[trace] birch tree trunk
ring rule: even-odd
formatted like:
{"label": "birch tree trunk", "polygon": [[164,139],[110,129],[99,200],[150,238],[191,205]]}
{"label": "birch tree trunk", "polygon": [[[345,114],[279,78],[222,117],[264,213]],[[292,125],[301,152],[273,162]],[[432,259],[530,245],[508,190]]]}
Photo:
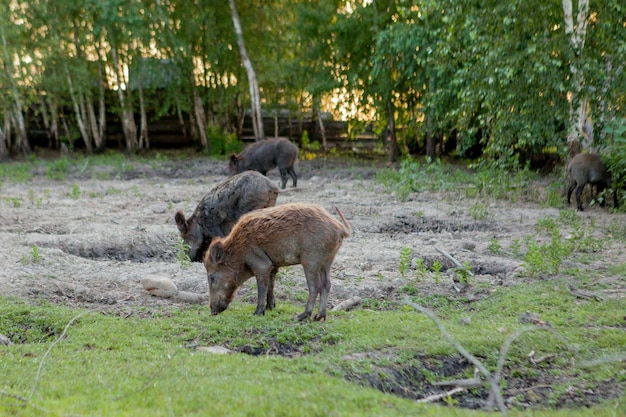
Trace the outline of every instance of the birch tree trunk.
{"label": "birch tree trunk", "polygon": [[239,17],[234,0],[229,0],[229,4],[231,9],[231,13],[234,27],[237,39],[240,56],[248,77],[251,100],[251,113],[254,132],[256,141],[264,139],[264,132],[261,108],[260,94],[259,87],[255,71],[250,60],[246,49]]}
{"label": "birch tree trunk", "polygon": [[66,61],[64,67],[69,89],[71,100],[73,105],[77,123],[82,138],[86,148],[87,152],[91,154],[93,151],[92,141],[89,132],[85,118],[84,101],[78,97],[82,93],[76,93],[74,89],[72,79]]}
{"label": "birch tree trunk", "polygon": [[586,34],[587,20],[589,9],[589,0],[579,0],[576,23],[574,27],[572,0],[562,0],[564,16],[565,32],[569,37],[570,46],[572,49],[574,57],[570,65],[570,69],[572,84],[572,89],[569,94],[570,102],[570,121],[568,129],[567,141],[569,154],[572,156],[579,152],[581,148],[591,151],[593,147],[592,139],[584,135],[587,108],[588,102],[583,95],[584,74],[582,67],[582,58]]}
{"label": "birch tree trunk", "polygon": [[[10,104],[12,110],[9,114],[10,119],[12,119],[16,130],[15,137],[14,149],[19,152],[26,153],[30,153],[31,149],[27,137],[24,116],[22,110],[21,98],[15,82],[13,68],[11,58],[7,50],[7,43],[3,32],[0,32],[1,41],[3,46],[5,63],[4,67],[6,75],[9,92],[12,100]],[[10,142],[10,136],[7,135],[6,141]]]}

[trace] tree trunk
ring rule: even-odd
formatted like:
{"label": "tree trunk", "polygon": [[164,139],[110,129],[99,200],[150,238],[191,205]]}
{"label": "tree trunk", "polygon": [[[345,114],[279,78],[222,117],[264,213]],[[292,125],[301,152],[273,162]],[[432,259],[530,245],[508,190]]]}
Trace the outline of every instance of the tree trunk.
{"label": "tree trunk", "polygon": [[210,154],[211,148],[207,137],[206,118],[204,107],[194,79],[193,74],[191,74],[191,84],[193,100],[193,108],[194,118],[200,143],[203,149],[206,149]]}
{"label": "tree trunk", "polygon": [[138,88],[140,111],[140,118],[139,149],[144,148],[148,149],[149,147],[148,125],[146,111],[144,103],[143,91],[142,84],[142,78],[143,68],[141,68],[140,73],[138,77]]}
{"label": "tree trunk", "polygon": [[389,143],[389,147],[388,162],[392,163],[396,162],[400,154],[400,152],[397,141],[395,119],[395,107],[392,101],[389,99],[387,106],[387,118],[388,122],[387,127],[387,135],[386,139]]}
{"label": "tree trunk", "polygon": [[2,127],[0,125],[0,160],[4,159],[7,155],[7,151],[6,140]]}
{"label": "tree trunk", "polygon": [[576,25],[574,28],[572,0],[562,0],[565,28],[565,33],[569,36],[569,40],[574,56],[570,65],[570,69],[572,84],[572,88],[568,95],[570,103],[570,118],[567,137],[568,151],[571,157],[579,152],[581,147],[587,150],[591,151],[593,147],[593,143],[582,133],[586,122],[586,118],[587,102],[583,96],[584,75],[581,63],[584,47],[589,7],[589,0],[579,0]]}
{"label": "tree trunk", "polygon": [[[118,96],[122,113],[121,116],[121,121],[126,144],[126,151],[131,153],[137,150],[137,127],[134,119],[134,115],[132,110],[132,106],[128,101],[122,84],[126,84],[118,59],[117,49],[114,41],[111,38],[110,42],[114,71],[117,81],[118,89],[117,87]],[[127,84],[125,88],[130,88]]]}
{"label": "tree trunk", "polygon": [[240,56],[248,77],[251,100],[251,113],[254,132],[256,141],[261,140],[265,138],[262,116],[260,94],[259,87],[256,74],[248,55],[245,45],[244,39],[239,17],[234,0],[229,0],[229,4],[231,9],[231,14],[239,48]]}
{"label": "tree trunk", "polygon": [[[324,122],[323,121],[321,112],[320,107],[320,98],[317,94],[313,99],[313,108],[314,118],[317,123],[319,128],[322,141],[322,148],[325,153],[328,149],[327,144],[327,139]],[[313,138],[310,139],[313,140]]]}

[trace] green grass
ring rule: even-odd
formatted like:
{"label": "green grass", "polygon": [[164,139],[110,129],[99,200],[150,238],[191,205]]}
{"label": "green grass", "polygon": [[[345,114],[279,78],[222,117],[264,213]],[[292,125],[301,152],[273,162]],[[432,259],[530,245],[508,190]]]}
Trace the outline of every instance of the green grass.
{"label": "green grass", "polygon": [[[31,305],[12,298],[0,298],[0,331],[16,344],[0,349],[0,414],[33,416],[45,414],[38,407],[57,415],[145,416],[174,415],[339,415],[430,415],[444,416],[487,415],[462,409],[420,404],[347,381],[346,374],[366,374],[381,366],[401,366],[418,355],[458,355],[428,318],[401,304],[387,311],[359,310],[330,313],[328,321],[299,323],[293,320],[303,307],[282,303],[262,317],[252,316],[253,306],[237,300],[221,315],[211,316],[206,306],[159,310],[149,318],[124,318],[45,304]],[[551,370],[563,376],[561,387],[556,379],[553,392],[563,392],[570,385],[583,381],[589,388],[609,378],[624,384],[626,369],[623,362],[609,362],[588,368],[580,366],[586,361],[623,355],[626,337],[622,329],[624,301],[580,302],[562,284],[542,283],[499,289],[487,299],[467,305],[442,298],[437,303],[413,295],[412,301],[433,308],[453,337],[492,370],[496,366],[500,347],[508,335],[531,325],[519,323],[520,315],[528,309],[553,326],[551,331],[537,330],[524,334],[513,343],[507,362],[513,375],[530,376]],[[268,354],[254,356],[242,353],[215,355],[194,350],[193,346],[222,345],[234,351],[259,351],[288,350],[296,356]],[[583,416],[591,410],[570,411],[536,410],[531,414],[512,409],[510,415]],[[623,397],[594,407],[594,416],[615,415],[615,407],[626,407]],[[540,355],[555,354],[554,359],[538,370],[526,358],[531,350]],[[70,321],[82,313],[67,329],[66,336],[52,347]],[[31,401],[36,407],[20,407],[34,389]],[[356,361],[349,356],[358,353],[374,353]],[[473,318],[470,325],[460,323],[465,316]],[[37,371],[48,349],[39,377]],[[388,352],[379,357],[375,352]]]}

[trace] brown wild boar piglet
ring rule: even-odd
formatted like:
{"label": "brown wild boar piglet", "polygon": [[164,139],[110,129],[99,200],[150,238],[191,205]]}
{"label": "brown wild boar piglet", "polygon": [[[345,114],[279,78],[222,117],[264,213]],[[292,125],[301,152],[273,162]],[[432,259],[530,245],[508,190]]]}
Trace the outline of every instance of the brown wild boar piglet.
{"label": "brown wild boar piglet", "polygon": [[[587,183],[597,186],[597,192],[600,193],[611,185],[611,175],[598,155],[592,154],[581,153],[572,158],[567,167],[567,173],[569,184],[567,195],[567,204],[570,204],[571,195],[574,189],[576,189],[575,193],[578,211],[583,211],[581,196],[584,187]],[[613,192],[614,207],[618,207],[617,193]],[[604,201],[602,201],[600,206],[604,206]]]}
{"label": "brown wild boar piglet", "polygon": [[261,315],[267,310],[275,307],[274,286],[277,271],[280,267],[298,264],[302,264],[308,287],[308,298],[304,312],[298,316],[299,322],[310,317],[318,295],[320,295],[319,308],[314,320],[322,320],[326,318],[327,300],[331,284],[329,275],[332,262],[344,239],[351,234],[351,228],[340,210],[336,208],[340,221],[331,216],[323,207],[313,204],[292,203],[255,211],[242,216],[228,236],[214,239],[207,252],[204,261],[208,276],[210,306],[212,314],[218,314],[225,310],[234,298],[237,289],[248,279],[255,275],[257,281],[258,301],[254,314]]}
{"label": "brown wild boar piglet", "polygon": [[179,210],[175,215],[175,220],[181,237],[185,244],[189,246],[188,255],[193,262],[201,262],[213,238],[227,235],[242,215],[253,210],[274,206],[279,192],[278,188],[266,177],[255,171],[245,171],[218,184],[207,194],[202,199],[189,219],[185,218],[183,212]]}
{"label": "brown wild boar piglet", "polygon": [[229,163],[229,169],[233,174],[247,170],[252,170],[257,171],[264,175],[271,169],[278,167],[281,177],[281,188],[285,189],[288,180],[287,175],[291,176],[293,183],[293,187],[297,187],[297,176],[293,168],[299,152],[298,147],[287,139],[281,138],[258,141],[248,146],[238,155],[231,155]]}

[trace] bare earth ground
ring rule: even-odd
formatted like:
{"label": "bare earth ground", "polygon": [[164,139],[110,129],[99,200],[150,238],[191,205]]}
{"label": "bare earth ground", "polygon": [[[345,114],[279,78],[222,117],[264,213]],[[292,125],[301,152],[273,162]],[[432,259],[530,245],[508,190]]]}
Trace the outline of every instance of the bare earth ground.
{"label": "bare earth ground", "polygon": [[[28,299],[45,299],[52,303],[87,308],[117,315],[149,315],[177,302],[152,296],[139,283],[147,275],[165,276],[174,281],[179,290],[207,293],[206,271],[200,262],[183,268],[176,258],[177,230],[173,214],[180,208],[189,216],[201,198],[216,184],[227,177],[225,162],[198,158],[185,161],[135,164],[129,169],[116,173],[113,167],[95,167],[70,173],[65,181],[50,181],[42,171],[31,182],[23,184],[4,183],[0,187],[0,296],[12,295]],[[406,202],[398,202],[374,177],[383,162],[322,160],[299,161],[295,168],[300,176],[297,189],[289,187],[279,195],[277,204],[300,201],[319,203],[334,213],[333,206],[339,207],[353,227],[353,235],[345,240],[335,260],[331,275],[330,307],[357,295],[372,307],[399,300],[398,290],[409,282],[398,271],[401,249],[406,246],[429,265],[436,259],[445,266],[441,281],[423,280],[417,284],[421,295],[459,296],[452,287],[452,264],[435,249],[440,247],[462,263],[469,261],[474,275],[471,286],[461,294],[470,302],[488,296],[490,287],[519,284],[521,264],[508,250],[514,239],[535,234],[538,219],[558,216],[559,209],[541,207],[535,203],[495,201],[488,204],[488,216],[475,220],[468,209],[477,202],[452,193],[413,193]],[[284,271],[276,289],[277,303],[286,300],[302,305],[306,287],[301,267],[293,266]],[[573,263],[569,266],[601,271],[612,265],[626,263],[626,250],[620,241],[610,240],[599,257],[587,265]],[[626,216],[593,207],[579,215],[595,219],[596,230],[605,230],[612,224],[625,224]],[[614,278],[598,293],[602,297],[624,297],[625,280]],[[252,314],[257,293],[248,284],[236,298],[250,301]],[[493,255],[487,248],[491,238],[496,238],[505,251],[504,255]],[[614,397],[622,388],[612,386],[602,397]],[[596,394],[578,404],[572,399],[570,406],[596,402]],[[278,173],[274,169],[268,176],[278,182]],[[537,183],[540,192],[545,184]]]}

